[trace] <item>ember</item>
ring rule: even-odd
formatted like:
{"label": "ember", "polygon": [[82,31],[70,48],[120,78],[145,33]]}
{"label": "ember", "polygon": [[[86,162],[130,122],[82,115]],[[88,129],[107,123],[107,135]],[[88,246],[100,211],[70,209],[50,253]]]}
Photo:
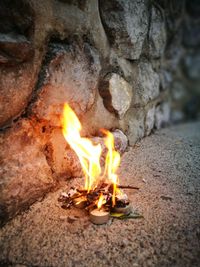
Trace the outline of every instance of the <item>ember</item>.
{"label": "ember", "polygon": [[68,208],[72,206],[79,208],[84,208],[88,210],[90,214],[90,220],[96,224],[102,224],[107,222],[110,218],[110,214],[114,216],[116,212],[118,217],[119,217],[131,214],[131,207],[127,195],[120,190],[120,188],[138,189],[137,187],[125,186],[120,186],[119,184],[118,177],[116,173],[120,163],[120,154],[115,150],[114,143],[114,137],[108,130],[102,129],[101,132],[105,135],[104,142],[107,149],[107,153],[105,159],[105,165],[103,168],[100,163],[100,159],[102,151],[101,144],[94,145],[90,139],[81,137],[80,133],[81,129],[81,123],[74,112],[67,103],[66,105],[65,103],[62,120],[62,129],[64,137],[71,147],[76,153],[80,161],[85,177],[85,188],[83,189],[71,188],[68,193],[62,193],[59,199],[62,203],[62,208]]}

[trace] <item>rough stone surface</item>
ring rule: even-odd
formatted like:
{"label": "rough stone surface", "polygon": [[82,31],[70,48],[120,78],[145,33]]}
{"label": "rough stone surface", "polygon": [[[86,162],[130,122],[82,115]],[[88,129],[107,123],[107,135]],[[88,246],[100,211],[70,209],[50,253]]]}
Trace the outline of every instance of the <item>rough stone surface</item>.
{"label": "rough stone surface", "polygon": [[82,118],[81,117],[81,122],[83,127],[82,132],[83,135],[98,135],[99,129],[104,128],[110,130],[114,128],[118,128],[119,127],[119,123],[118,119],[115,115],[115,114],[108,111],[105,107],[103,103],[103,100],[97,91],[96,101],[90,110],[86,112]]}
{"label": "rough stone surface", "polygon": [[138,79],[136,87],[134,91],[135,95],[133,98],[134,100],[134,105],[144,105],[148,103],[150,101],[156,98],[159,94],[159,84],[160,86],[159,76],[153,69],[151,63],[147,62],[140,62],[138,66]]}
{"label": "rough stone surface", "polygon": [[24,63],[13,69],[0,69],[0,127],[6,126],[13,119],[19,115],[24,110],[32,92],[34,86],[36,82],[36,71],[34,70],[34,66],[30,63]]}
{"label": "rough stone surface", "polygon": [[49,191],[54,184],[51,170],[42,151],[42,147],[34,132],[33,128],[29,121],[22,121],[4,135],[0,135],[0,143],[1,145],[0,156],[0,222],[1,222],[14,215],[20,211],[26,208],[40,197],[44,195],[45,192]]}
{"label": "rough stone surface", "polygon": [[47,56],[47,65],[41,75],[45,72],[45,77],[41,87],[39,95],[37,97],[38,99],[32,109],[33,114],[40,119],[48,120],[51,125],[58,126],[60,125],[60,116],[62,113],[64,101],[65,102],[69,103],[76,113],[77,115],[81,115],[91,108],[94,103],[96,92],[96,88],[98,80],[98,72],[100,71],[99,58],[88,44],[83,44],[83,48],[79,48],[76,44],[74,45],[51,44]]}
{"label": "rough stone surface", "polygon": [[[168,48],[166,52],[167,65],[170,71],[172,72],[176,72],[179,65],[180,61],[184,54],[184,52],[183,47],[179,44],[181,43],[177,43],[178,41],[174,40],[176,41],[172,41]],[[179,39],[178,37],[177,39]]]}
{"label": "rough stone surface", "polygon": [[[137,63],[132,63],[134,62],[120,57],[118,57],[116,58],[116,54],[113,60],[115,63],[115,59],[117,62],[117,64],[122,72],[123,76],[126,80],[127,81],[131,84],[133,83],[133,81],[137,80]],[[112,55],[111,56],[112,58]],[[114,66],[114,63],[113,64]]]}
{"label": "rough stone surface", "polygon": [[195,52],[188,54],[183,60],[184,66],[184,70],[188,78],[192,80],[193,81],[200,81],[200,51],[196,52],[195,54]]}
{"label": "rough stone surface", "polygon": [[23,35],[5,34],[0,34],[0,64],[13,65],[32,59],[34,52],[31,42],[28,41]]}
{"label": "rough stone surface", "polygon": [[111,133],[114,135],[115,147],[115,149],[122,154],[125,152],[128,146],[128,141],[127,137],[121,130],[117,129]]}
{"label": "rough stone surface", "polygon": [[70,148],[63,136],[61,129],[54,129],[50,135],[50,137],[46,145],[46,154],[49,160],[49,163],[54,173],[59,177],[63,177],[64,179],[72,177],[79,177],[83,176],[83,174],[81,170],[81,166],[79,162],[79,160],[75,153]]}
{"label": "rough stone surface", "polygon": [[[36,266],[40,267],[49,266],[55,267],[60,266],[122,266],[166,267],[199,266],[199,255],[200,251],[199,242],[200,226],[199,228],[200,212],[199,200],[200,192],[199,174],[200,140],[200,123],[192,123],[162,130],[142,140],[138,146],[128,151],[123,157],[120,172],[120,180],[122,184],[130,184],[139,186],[140,190],[136,193],[131,190],[126,191],[134,208],[137,208],[145,219],[115,220],[106,225],[96,226],[90,223],[86,212],[76,209],[64,210],[59,207],[57,199],[60,192],[50,193],[47,198],[33,205],[29,211],[17,217],[0,230],[0,261],[2,266]],[[65,186],[60,191],[66,190],[72,185],[77,186],[82,183],[82,179],[75,179]]]}
{"label": "rough stone surface", "polygon": [[102,1],[100,4],[100,9],[102,21],[109,39],[109,40],[119,56],[130,59],[138,59],[141,53],[144,40],[146,36],[148,28],[148,10],[147,1],[143,0],[139,1],[123,0],[113,0],[111,1]]}
{"label": "rough stone surface", "polygon": [[[117,151],[122,155],[126,150],[128,146],[128,139],[126,135],[120,130],[119,129],[115,129],[112,133],[114,137],[114,146],[116,151]],[[103,160],[104,160],[107,153],[107,149],[105,145],[105,142],[104,137],[97,136],[92,138],[91,137],[92,142],[97,145],[98,144],[100,144],[102,148],[102,161],[104,164]]]}
{"label": "rough stone surface", "polygon": [[160,80],[161,90],[164,90],[169,89],[173,79],[172,76],[171,72],[164,69],[161,69],[161,70],[159,74]]}
{"label": "rough stone surface", "polygon": [[109,44],[108,39],[103,26],[100,14],[100,7],[101,3],[98,1],[94,1],[88,0],[90,1],[79,1],[83,4],[85,2],[87,2],[87,12],[86,16],[88,20],[89,30],[90,28],[91,33],[91,37],[94,43],[94,45],[98,50],[101,56],[107,61],[107,60],[109,57],[111,49]]}
{"label": "rough stone surface", "polygon": [[192,47],[199,47],[200,43],[200,21],[198,20],[194,20],[190,18],[185,18],[185,25],[183,35],[183,44],[187,47],[191,48]]}
{"label": "rough stone surface", "polygon": [[161,12],[155,8],[153,6],[151,13],[151,24],[149,34],[149,53],[151,57],[156,58],[163,56],[166,42],[166,30],[163,16]]}
{"label": "rough stone surface", "polygon": [[195,0],[191,2],[190,0],[186,0],[186,8],[189,15],[197,19],[199,18],[200,10],[200,2],[197,0]]}
{"label": "rough stone surface", "polygon": [[13,32],[24,35],[27,37],[29,37],[33,29],[34,23],[34,11],[29,1],[23,0],[20,1],[2,0],[0,4],[0,32],[8,34]]}
{"label": "rough stone surface", "polygon": [[124,79],[117,74],[115,73],[114,73],[109,76],[109,79],[107,76],[105,79],[101,84],[100,82],[99,91],[100,93],[103,98],[105,107],[110,111],[116,113],[119,117],[120,119],[124,117],[125,114],[130,107],[132,100],[132,90],[131,85],[127,83]]}
{"label": "rough stone surface", "polygon": [[[199,60],[200,31],[200,23],[199,16],[200,2],[195,0],[193,1],[186,0],[185,2],[181,1],[175,2],[171,1],[172,7],[168,6],[166,9],[165,15],[167,15],[167,25],[170,31],[168,29],[168,43],[166,52],[167,58],[170,57],[168,69],[173,73],[172,82],[173,94],[176,94],[176,87],[179,94],[181,87],[183,90],[182,95],[185,95],[179,99],[181,100],[172,100],[172,121],[181,121],[198,118],[200,113],[200,99]],[[180,6],[179,12],[175,11],[177,6]],[[177,80],[180,85],[177,88]]]}
{"label": "rough stone surface", "polygon": [[155,114],[155,126],[158,130],[159,129],[162,127],[167,125],[169,121],[170,113],[170,108],[169,103],[165,102],[167,103],[163,102],[165,103],[162,103],[156,107]]}
{"label": "rough stone surface", "polygon": [[155,106],[154,106],[148,110],[146,115],[145,122],[145,134],[148,135],[150,134],[152,129],[153,129],[155,121]]}
{"label": "rough stone surface", "polygon": [[182,83],[180,82],[182,81],[177,80],[173,82],[173,87],[171,89],[172,93],[171,91],[171,96],[173,99],[173,100],[177,101],[175,100],[180,101],[184,101],[182,100],[186,97],[185,96],[187,93]]}
{"label": "rough stone surface", "polygon": [[143,137],[144,137],[145,129],[144,121],[145,119],[145,111],[142,109],[135,108],[131,108],[127,113],[126,117],[127,125],[128,126],[126,131],[129,142],[129,145],[132,146],[139,140]]}
{"label": "rough stone surface", "polygon": [[176,122],[180,122],[187,118],[188,119],[193,119],[197,118],[199,111],[199,102],[200,94],[198,80],[193,80],[193,86],[188,90],[189,88],[183,84],[180,76],[173,81],[173,84],[170,90],[171,90],[171,119],[174,123]]}
{"label": "rough stone surface", "polygon": [[22,0],[19,5],[18,1],[11,2],[2,0],[0,4],[0,127],[4,127],[8,124],[24,110],[29,99],[36,82],[36,69],[33,63],[34,47],[33,49],[34,44],[30,40],[30,32],[32,32],[34,24],[33,17],[34,19],[33,9],[28,2]]}

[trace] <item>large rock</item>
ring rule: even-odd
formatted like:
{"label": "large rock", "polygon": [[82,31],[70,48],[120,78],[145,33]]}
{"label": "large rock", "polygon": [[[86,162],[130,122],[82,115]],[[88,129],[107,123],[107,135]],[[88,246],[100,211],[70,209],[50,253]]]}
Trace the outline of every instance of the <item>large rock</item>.
{"label": "large rock", "polygon": [[56,175],[58,178],[63,177],[64,179],[72,177],[79,177],[83,176],[83,174],[79,160],[76,154],[73,150],[71,150],[62,133],[61,129],[55,128],[51,133],[48,141],[46,144],[46,155],[53,171]]}
{"label": "large rock", "polygon": [[0,136],[0,145],[1,143],[0,157],[0,221],[3,221],[11,217],[20,211],[26,208],[44,194],[51,189],[54,184],[52,173],[45,156],[42,151],[42,147],[35,134],[30,122],[26,121],[21,121],[21,123],[14,125],[16,126]]}
{"label": "large rock", "polygon": [[127,127],[126,133],[129,141],[129,145],[132,146],[139,140],[143,137],[144,137],[145,131],[145,112],[143,108],[130,108],[126,115],[126,123],[127,121],[126,129]]}
{"label": "large rock", "polygon": [[3,127],[10,123],[10,121],[19,115],[24,109],[30,97],[36,81],[37,69],[34,65],[33,61],[34,51],[34,44],[30,41],[34,26],[34,11],[28,1],[23,0],[19,1],[3,0],[0,3],[0,127]]}
{"label": "large rock", "polygon": [[198,48],[200,44],[200,23],[199,19],[194,20],[191,18],[186,17],[184,21],[183,39],[183,43],[186,47],[190,48],[195,47],[198,49]]}
{"label": "large rock", "polygon": [[90,37],[92,41],[93,44],[94,42],[94,47],[97,48],[102,58],[104,58],[107,62],[107,60],[109,57],[111,48],[110,47],[109,42],[104,29],[100,15],[100,9],[99,11],[100,2],[98,1],[94,1],[88,0],[90,1],[80,1],[80,3],[87,3],[86,14],[88,27],[90,32]]}
{"label": "large rock", "polygon": [[34,67],[32,63],[27,62],[19,65],[16,67],[12,67],[0,68],[0,127],[3,127],[10,123],[13,119],[21,114],[25,108],[29,100],[32,93],[33,88],[36,82],[37,75],[37,71]]}
{"label": "large rock", "polygon": [[156,107],[155,114],[155,126],[157,129],[161,129],[160,128],[165,126],[169,123],[170,115],[170,107],[168,102],[164,102],[162,103]]}
{"label": "large rock", "polygon": [[170,88],[171,82],[172,84],[173,79],[171,71],[164,69],[166,68],[161,68],[159,72],[160,82],[160,87],[162,91],[163,91]]}
{"label": "large rock", "polygon": [[144,40],[146,36],[148,28],[148,1],[144,0],[137,1],[127,0],[112,0],[108,1],[100,1],[100,10],[101,16],[105,30],[108,36],[110,42],[113,47],[116,51],[119,56],[130,59],[138,59],[141,53]]}
{"label": "large rock", "polygon": [[200,81],[200,53],[198,50],[197,52],[189,53],[184,57],[183,61],[183,65],[184,71],[187,77],[192,80],[195,81]]}
{"label": "large rock", "polygon": [[163,16],[158,9],[157,9],[153,7],[152,9],[151,18],[151,22],[149,34],[149,52],[150,56],[154,58],[158,58],[162,56],[165,48],[166,40],[166,33],[165,24]]}
{"label": "large rock", "polygon": [[171,95],[171,113],[170,118],[174,124],[175,123],[180,122],[184,120],[185,115],[183,109],[186,105],[186,104],[191,97],[190,93],[184,85],[181,80],[181,78],[178,79],[177,76],[174,80],[170,89]]}
{"label": "large rock", "polygon": [[112,62],[113,66],[115,62],[116,61],[119,67],[118,67],[121,71],[123,73],[123,77],[125,78],[127,82],[131,84],[136,80],[137,80],[138,75],[137,74],[137,61],[133,63],[133,62],[127,59],[122,58],[120,57],[116,57],[116,54],[114,58],[113,56],[113,64]]}
{"label": "large rock", "polygon": [[130,84],[125,81],[122,77],[115,73],[109,75],[100,83],[99,90],[100,93],[103,98],[104,104],[107,109],[111,112],[113,112],[121,118],[123,118],[125,114],[130,107],[132,100],[132,89]]}
{"label": "large rock", "polygon": [[184,50],[180,42],[181,34],[182,34],[179,30],[174,37],[169,41],[167,49],[165,53],[165,59],[166,57],[165,65],[170,71],[175,73],[177,70],[179,66],[180,61],[184,55]]}
{"label": "large rock", "polygon": [[60,124],[60,116],[62,113],[64,102],[68,102],[77,114],[78,116],[83,114],[92,107],[94,103],[98,78],[98,74],[100,70],[99,58],[89,44],[85,43],[81,47],[76,44],[70,45],[63,43],[51,43],[45,59],[45,64],[42,71],[41,71],[39,87],[39,92],[37,99],[32,108],[32,113],[40,119],[49,121],[50,125],[59,126]]}
{"label": "large rock", "polygon": [[83,128],[82,129],[82,135],[98,135],[99,129],[104,128],[109,130],[120,127],[119,126],[119,120],[115,114],[110,112],[105,108],[102,97],[100,96],[98,92],[97,93],[95,101],[95,102],[91,109],[85,113],[81,120]]}
{"label": "large rock", "polygon": [[115,149],[121,154],[123,154],[126,150],[128,146],[128,141],[127,136],[123,133],[124,132],[118,129],[117,129],[112,132],[112,133],[114,137],[114,139]]}
{"label": "large rock", "polygon": [[197,19],[199,18],[200,10],[200,4],[199,0],[195,0],[191,1],[190,0],[186,0],[186,10],[189,14],[191,16]]}
{"label": "large rock", "polygon": [[181,25],[183,17],[185,10],[185,1],[180,0],[174,1],[167,1],[163,0],[163,5],[161,4],[162,0],[157,0],[157,1],[153,1],[154,5],[158,7],[165,17],[166,25],[168,40],[169,41],[175,36],[177,36],[179,30],[181,30],[180,23]]}
{"label": "large rock", "polygon": [[1,0],[0,3],[0,32],[5,33],[9,33],[13,32],[24,35],[28,38],[34,27],[34,13],[31,3],[30,5],[30,1],[24,0],[16,1],[18,0]]}
{"label": "large rock", "polygon": [[[126,151],[128,144],[128,140],[126,135],[119,129],[115,129],[115,130],[110,132],[113,134],[114,140],[114,144],[115,150],[119,152],[121,155]],[[104,156],[106,155],[107,150],[105,144],[104,136],[96,136],[91,138],[92,142],[97,145],[99,144],[101,145]]]}
{"label": "large rock", "polygon": [[0,64],[8,65],[10,66],[27,61],[32,59],[34,52],[33,46],[32,46],[31,42],[27,40],[27,39],[24,35],[14,34],[1,34],[0,32]]}
{"label": "large rock", "polygon": [[174,123],[181,122],[185,120],[197,119],[198,118],[199,108],[200,108],[199,104],[200,102],[199,77],[197,74],[198,73],[195,67],[195,61],[194,63],[194,69],[192,65],[191,68],[191,72],[189,77],[190,79],[190,84],[188,81],[189,79],[187,80],[188,84],[185,84],[182,82],[183,78],[182,76],[176,78],[173,82],[171,89],[171,118]]}
{"label": "large rock", "polygon": [[138,79],[135,90],[134,91],[135,96],[134,97],[134,105],[136,106],[145,105],[150,101],[158,97],[159,93],[159,89],[160,83],[159,76],[153,69],[151,63],[147,62],[140,62],[138,66]]}
{"label": "large rock", "polygon": [[154,106],[150,108],[149,109],[147,112],[145,120],[145,135],[149,135],[154,127],[155,117],[155,106]]}
{"label": "large rock", "polygon": [[190,95],[188,91],[187,93],[187,88],[183,85],[180,78],[176,78],[173,82],[171,89],[171,97],[172,101],[177,101],[176,106],[177,108],[178,106],[178,101],[182,105],[184,101],[186,101],[189,95]]}

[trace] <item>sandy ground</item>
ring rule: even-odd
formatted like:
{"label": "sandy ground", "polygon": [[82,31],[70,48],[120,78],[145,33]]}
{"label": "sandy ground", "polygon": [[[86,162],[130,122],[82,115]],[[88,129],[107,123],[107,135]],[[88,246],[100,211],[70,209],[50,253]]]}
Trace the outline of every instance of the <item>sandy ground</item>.
{"label": "sandy ground", "polygon": [[[16,217],[0,230],[0,266],[53,266],[58,267],[95,266],[124,266],[128,267],[151,266],[177,266],[184,267],[189,266],[193,267],[200,266],[200,131],[200,123],[190,123],[159,131],[141,141],[137,146],[124,154],[120,172],[121,184],[131,184],[140,186],[139,192],[126,190],[134,206],[144,215],[144,219],[132,219],[124,221],[118,220],[111,220],[108,224],[100,226],[93,225],[89,220],[85,211],[75,209],[67,210],[61,209],[57,201],[59,191],[50,194],[44,199],[36,203],[26,212]],[[81,180],[77,179],[72,183],[79,184]],[[64,186],[62,190],[69,188],[69,184]]]}

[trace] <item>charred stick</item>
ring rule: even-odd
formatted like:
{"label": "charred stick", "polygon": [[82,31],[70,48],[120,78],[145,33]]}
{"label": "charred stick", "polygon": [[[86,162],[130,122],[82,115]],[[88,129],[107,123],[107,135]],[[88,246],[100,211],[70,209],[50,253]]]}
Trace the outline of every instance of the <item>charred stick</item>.
{"label": "charred stick", "polygon": [[85,193],[85,194],[89,191],[85,189],[77,189],[76,188],[77,192],[81,193]]}
{"label": "charred stick", "polygon": [[71,200],[84,196],[86,195],[84,194],[80,194],[80,195],[69,197]]}
{"label": "charred stick", "polygon": [[95,207],[96,205],[96,203],[92,203],[86,207],[86,210],[89,210]]}
{"label": "charred stick", "polygon": [[116,186],[120,189],[133,189],[138,190],[141,188],[137,187],[128,185],[126,186],[122,185],[118,185]]}
{"label": "charred stick", "polygon": [[[127,185],[117,185],[118,188],[123,189],[132,189],[139,190],[140,188],[135,186]],[[110,185],[107,185],[103,188],[99,188],[94,190],[93,192],[96,192],[94,191],[98,192],[105,191],[109,190]],[[80,193],[87,194],[88,191],[84,189],[78,189],[76,190]]]}

